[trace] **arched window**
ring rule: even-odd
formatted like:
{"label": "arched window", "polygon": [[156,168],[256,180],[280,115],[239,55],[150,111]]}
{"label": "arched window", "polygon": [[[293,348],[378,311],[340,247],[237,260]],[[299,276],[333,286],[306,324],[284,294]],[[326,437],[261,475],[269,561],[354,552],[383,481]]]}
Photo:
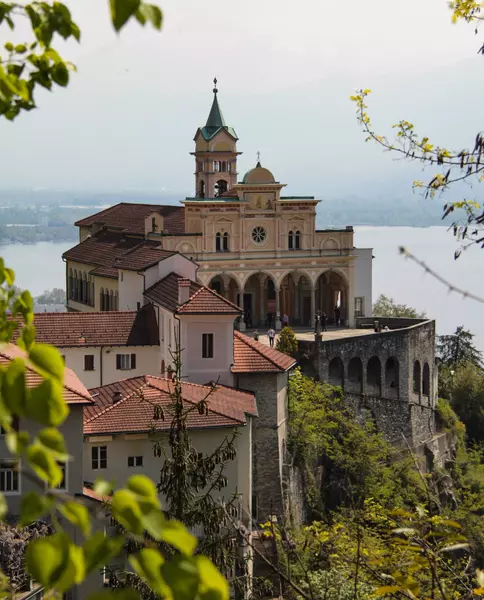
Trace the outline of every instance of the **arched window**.
{"label": "arched window", "polygon": [[95,306],[95,286],[94,279],[91,283],[91,306]]}
{"label": "arched window", "polygon": [[69,269],[68,284],[68,288],[69,298],[72,299],[73,297],[73,273],[72,268]]}
{"label": "arched window", "polygon": [[219,172],[220,170],[220,162],[218,161],[213,161],[213,171],[215,172]]}
{"label": "arched window", "polygon": [[114,310],[118,311],[119,309],[118,301],[119,303],[118,295],[118,291],[116,291],[114,297],[115,307],[114,305]]}
{"label": "arched window", "polygon": [[226,167],[226,163],[227,165],[226,161],[221,161],[220,166],[220,171],[222,172],[226,172],[227,168]]}
{"label": "arched window", "polygon": [[292,250],[294,246],[293,245],[293,231],[291,230],[288,235],[288,249]]}
{"label": "arched window", "polygon": [[231,172],[231,163],[229,160],[227,163],[227,172]]}
{"label": "arched window", "polygon": [[87,301],[87,277],[85,272],[83,272],[82,277],[82,294],[81,301],[84,303],[88,302]]}
{"label": "arched window", "polygon": [[105,298],[104,293],[104,288],[101,287],[100,292],[100,311],[105,311],[104,298]]}
{"label": "arched window", "polygon": [[222,250],[222,236],[220,232],[217,232],[216,235],[216,252],[221,252]]}
{"label": "arched window", "polygon": [[385,366],[385,388],[386,386],[385,396],[389,398],[399,398],[399,365],[397,359],[393,357],[387,359]]}
{"label": "arched window", "polygon": [[332,385],[343,387],[344,385],[344,366],[342,361],[340,357],[335,357],[330,361],[328,369],[328,382]]}
{"label": "arched window", "polygon": [[267,296],[268,300],[275,300],[276,298],[276,293],[275,286],[273,280],[269,277],[267,284]]}
{"label": "arched window", "polygon": [[368,361],[367,368],[367,377],[368,394],[381,396],[381,365],[380,361],[378,357],[374,356]]}
{"label": "arched window", "polygon": [[154,215],[151,220],[151,229],[153,233],[156,232],[157,228],[156,221],[156,219]]}
{"label": "arched window", "polygon": [[229,250],[229,237],[228,232],[225,232],[223,235],[223,250],[224,252],[228,252]]}
{"label": "arched window", "polygon": [[358,393],[362,393],[363,377],[363,367],[361,359],[358,357],[353,357],[350,361],[348,367],[348,376],[347,380],[348,384],[348,391],[352,391]]}
{"label": "arched window", "polygon": [[74,270],[74,275],[73,294],[73,299],[77,301],[78,299],[78,281],[77,270]]}
{"label": "arched window", "polygon": [[227,191],[228,187],[227,181],[221,179],[216,182],[216,183],[214,187],[214,197],[218,197]]}
{"label": "arched window", "polygon": [[200,198],[204,198],[205,196],[205,183],[202,179],[200,182],[199,192],[199,196]]}
{"label": "arched window", "polygon": [[421,367],[420,363],[417,359],[414,363],[413,372],[413,392],[418,395],[420,399],[421,389]]}
{"label": "arched window", "polygon": [[114,310],[114,297],[113,290],[110,290],[109,297],[109,310],[112,311]]}
{"label": "arched window", "polygon": [[109,290],[106,289],[105,291],[105,295],[104,300],[105,311],[109,311],[110,310],[109,303]]}
{"label": "arched window", "polygon": [[430,394],[430,371],[429,366],[427,362],[425,362],[423,367],[422,384],[422,393],[423,395],[428,397]]}
{"label": "arched window", "polygon": [[301,231],[297,230],[294,235],[294,248],[296,249],[300,249],[300,232]]}

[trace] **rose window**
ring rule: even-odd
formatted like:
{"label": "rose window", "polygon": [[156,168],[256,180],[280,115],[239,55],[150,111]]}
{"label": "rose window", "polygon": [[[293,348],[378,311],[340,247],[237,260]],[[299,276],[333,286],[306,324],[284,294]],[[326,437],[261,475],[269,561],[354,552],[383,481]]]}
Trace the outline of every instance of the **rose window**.
{"label": "rose window", "polygon": [[261,243],[265,241],[266,237],[266,231],[263,227],[259,226],[256,226],[252,231],[252,238],[255,243]]}

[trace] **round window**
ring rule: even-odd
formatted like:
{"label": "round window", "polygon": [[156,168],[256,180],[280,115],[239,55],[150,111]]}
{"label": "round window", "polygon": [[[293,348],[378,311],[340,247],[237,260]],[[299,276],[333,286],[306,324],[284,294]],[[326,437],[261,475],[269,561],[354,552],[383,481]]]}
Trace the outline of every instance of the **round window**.
{"label": "round window", "polygon": [[252,231],[252,238],[255,243],[261,243],[265,241],[266,237],[266,231],[263,227],[259,226],[256,226]]}

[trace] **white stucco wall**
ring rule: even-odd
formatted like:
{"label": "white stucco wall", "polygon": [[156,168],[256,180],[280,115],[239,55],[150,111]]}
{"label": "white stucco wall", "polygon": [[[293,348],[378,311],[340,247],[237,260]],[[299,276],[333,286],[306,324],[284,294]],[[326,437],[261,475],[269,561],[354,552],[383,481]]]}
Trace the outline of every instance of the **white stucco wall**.
{"label": "white stucco wall", "polygon": [[143,298],[143,276],[134,271],[120,270],[118,282],[119,296],[119,310],[123,311],[130,310],[137,310],[138,302],[142,307],[144,303]]}
{"label": "white stucco wall", "polygon": [[[155,483],[159,481],[163,458],[155,457],[153,453],[153,443],[157,438],[150,434],[130,434],[114,436],[84,436],[84,479],[88,482],[93,482],[100,476],[110,481],[115,480],[117,486],[122,486],[131,475],[138,474],[143,474],[151,478]],[[235,492],[243,495],[241,501],[245,510],[251,515],[252,485],[252,471],[251,424],[249,420],[249,425],[237,428],[238,434],[235,441],[237,453],[235,460],[228,462],[224,474],[228,479],[228,486],[221,491],[214,492],[216,498],[229,500]],[[222,428],[190,431],[190,438],[195,449],[206,454],[212,453],[223,441],[227,437],[231,437],[234,430],[229,427]],[[92,446],[107,446],[107,469],[92,469]],[[128,467],[128,460],[129,456],[143,456],[143,467]]]}
{"label": "white stucco wall", "polygon": [[[233,337],[233,316],[215,315],[185,315],[180,317],[182,325],[181,339],[183,371],[183,375],[191,382],[204,384],[210,381],[218,381],[222,384],[233,385],[233,376],[231,372],[231,367],[233,363]],[[205,332],[214,334],[213,343],[213,358],[202,358],[202,336]]]}
{"label": "white stucco wall", "polygon": [[[158,346],[138,346],[106,347],[105,348],[84,346],[71,348],[59,348],[59,352],[64,356],[66,366],[72,369],[82,382],[88,389],[115,382],[124,379],[144,375],[159,375],[161,366],[159,358],[160,350]],[[136,354],[136,368],[128,370],[116,370],[116,354]],[[84,355],[94,355],[94,371],[84,371]],[[101,379],[101,353],[102,355],[102,382]]]}
{"label": "white stucco wall", "polygon": [[[372,316],[372,248],[364,248],[362,249],[356,249],[353,251],[357,254],[354,265],[354,297],[363,297],[364,299],[363,305],[364,315],[362,316]],[[354,305],[351,309],[354,314]]]}

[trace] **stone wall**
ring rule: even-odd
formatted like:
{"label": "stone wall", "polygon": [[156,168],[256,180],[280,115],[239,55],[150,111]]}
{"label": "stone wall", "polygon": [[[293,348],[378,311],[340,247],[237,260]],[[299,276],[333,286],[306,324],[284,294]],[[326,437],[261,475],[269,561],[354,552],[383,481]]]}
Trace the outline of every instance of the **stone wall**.
{"label": "stone wall", "polygon": [[437,386],[435,359],[435,321],[409,319],[397,319],[398,323],[409,322],[409,326],[388,331],[342,338],[318,342],[300,343],[301,365],[304,371],[309,374],[315,373],[317,378],[342,387],[346,400],[358,417],[371,418],[379,430],[396,446],[407,443],[413,446],[432,437],[436,430],[435,413]]}

